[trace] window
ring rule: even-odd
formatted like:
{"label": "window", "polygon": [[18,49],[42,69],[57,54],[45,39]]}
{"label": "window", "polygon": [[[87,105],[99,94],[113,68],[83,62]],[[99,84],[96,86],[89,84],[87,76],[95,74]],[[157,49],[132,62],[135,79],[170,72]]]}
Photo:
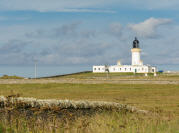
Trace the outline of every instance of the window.
{"label": "window", "polygon": [[130,70],[131,72],[131,67]]}
{"label": "window", "polygon": [[121,67],[120,70],[121,72]]}
{"label": "window", "polygon": [[97,69],[100,70],[100,68]]}
{"label": "window", "polygon": [[125,72],[127,69],[128,68],[125,68]]}
{"label": "window", "polygon": [[142,71],[144,71],[144,68],[142,68]]}
{"label": "window", "polygon": [[115,68],[112,69],[115,71]]}
{"label": "window", "polygon": [[96,68],[93,69],[96,70]]}
{"label": "window", "polygon": [[136,74],[137,70],[135,67],[135,72]]}

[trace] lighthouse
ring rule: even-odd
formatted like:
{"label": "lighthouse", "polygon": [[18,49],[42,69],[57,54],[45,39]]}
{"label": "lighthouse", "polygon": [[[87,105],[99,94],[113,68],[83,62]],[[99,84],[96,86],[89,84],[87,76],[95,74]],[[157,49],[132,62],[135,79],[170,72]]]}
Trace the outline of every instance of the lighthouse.
{"label": "lighthouse", "polygon": [[138,66],[143,65],[143,63],[140,58],[141,50],[139,46],[139,42],[137,38],[135,36],[135,40],[133,42],[133,48],[131,49],[132,55],[132,66]]}
{"label": "lighthouse", "polygon": [[119,72],[123,73],[121,72],[131,73],[129,72],[134,73],[146,73],[144,74],[150,73],[154,73],[154,75],[157,71],[157,67],[148,65],[144,65],[143,62],[142,60],[141,62],[141,50],[139,45],[139,41],[135,36],[135,40],[133,42],[131,51],[132,55],[132,62],[131,60],[132,64],[130,65],[123,65],[120,60],[118,60],[116,65],[108,65],[110,66],[104,65],[94,65],[93,68],[93,72],[96,73],[103,73],[108,72],[113,73]]}

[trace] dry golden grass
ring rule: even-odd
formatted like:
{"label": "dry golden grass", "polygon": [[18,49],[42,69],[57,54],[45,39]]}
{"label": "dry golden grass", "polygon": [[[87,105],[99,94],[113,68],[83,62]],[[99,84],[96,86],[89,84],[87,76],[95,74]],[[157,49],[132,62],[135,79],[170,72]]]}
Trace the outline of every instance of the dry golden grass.
{"label": "dry golden grass", "polygon": [[81,100],[104,101],[120,102],[119,103],[132,105],[140,108],[149,110],[151,109],[158,108],[162,109],[166,111],[171,111],[177,113],[175,114],[179,114],[179,85],[159,85],[151,84],[153,85],[147,84],[144,85],[140,84],[141,85],[133,84],[134,85],[128,84],[56,84],[50,83],[52,84],[14,84],[0,85],[0,95],[6,95],[4,96],[11,95],[13,91],[13,93],[17,94],[18,93],[22,95],[20,96],[27,97],[31,97],[43,99],[58,99]]}
{"label": "dry golden grass", "polygon": [[[135,106],[140,109],[145,109],[152,113],[148,115],[128,114],[124,112],[106,112],[98,114],[76,117],[74,121],[69,120],[65,117],[63,120],[55,118],[54,114],[41,115],[43,116],[47,116],[50,118],[44,119],[37,111],[29,118],[20,114],[15,110],[11,116],[10,114],[12,111],[10,107],[5,113],[6,115],[1,114],[0,125],[0,133],[9,132],[9,133],[13,132],[17,133],[24,132],[45,132],[49,133],[52,132],[56,133],[60,132],[93,133],[91,132],[102,133],[106,133],[110,132],[117,133],[157,133],[178,133],[179,117],[179,85],[161,84],[60,84],[51,83],[47,84],[0,84],[0,95],[5,95],[5,96],[19,93],[22,97],[32,97],[46,99],[61,99],[80,100],[103,101],[115,102]],[[67,113],[68,117],[73,116],[73,113]]]}
{"label": "dry golden grass", "polygon": [[[133,133],[179,133],[179,86],[178,84],[167,84],[168,82],[164,84],[109,84],[105,83],[101,84],[100,83],[96,84],[64,83],[50,83],[42,84],[38,83],[24,84],[20,84],[19,85],[17,81],[16,84],[0,84],[0,95],[9,96],[7,95],[19,94],[23,97],[32,97],[42,99],[59,99],[63,100],[67,99],[72,100],[79,100],[100,101],[115,102],[130,105],[136,107],[139,109],[149,110],[147,111],[151,112],[147,115],[133,113],[119,112],[113,112],[109,111],[87,115],[82,113],[82,116],[74,115],[73,111],[69,113],[65,111],[66,116],[62,119],[58,119],[54,114],[49,114],[45,115],[38,112],[35,112],[30,118],[25,115],[18,112],[9,108],[5,111],[5,115],[0,115],[0,133],[9,132],[22,133],[27,132],[27,133],[31,132],[36,133],[40,132],[55,133],[61,132],[86,133]],[[164,80],[168,81],[179,80],[179,75],[160,75],[157,77],[150,76],[146,77],[139,75],[134,76],[130,74],[112,74],[108,80],[134,79],[135,80]],[[59,80],[69,80],[73,79],[80,80],[94,80],[94,81],[103,79],[107,78],[105,74],[98,74],[87,73],[83,74],[73,75],[63,77],[53,78]],[[76,117],[71,121],[72,116]],[[52,80],[48,79],[44,81]]]}
{"label": "dry golden grass", "polygon": [[179,129],[178,125],[179,121],[173,116],[163,116],[159,113],[152,115],[147,115],[131,113],[123,112],[104,112],[98,113],[91,115],[86,115],[75,117],[75,119],[71,119],[71,113],[68,117],[62,118],[58,118],[55,114],[36,112],[34,114],[28,117],[22,113],[16,113],[18,111],[12,112],[12,110],[4,115],[0,115],[0,133],[55,133],[59,133],[63,132],[70,133],[178,133]]}

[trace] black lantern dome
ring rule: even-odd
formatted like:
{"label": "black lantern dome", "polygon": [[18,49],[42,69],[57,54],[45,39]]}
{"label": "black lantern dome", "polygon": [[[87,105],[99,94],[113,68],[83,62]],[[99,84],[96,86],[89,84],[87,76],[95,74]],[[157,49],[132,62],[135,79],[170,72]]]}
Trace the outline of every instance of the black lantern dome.
{"label": "black lantern dome", "polygon": [[139,42],[136,36],[135,39],[133,42],[133,48],[139,48]]}

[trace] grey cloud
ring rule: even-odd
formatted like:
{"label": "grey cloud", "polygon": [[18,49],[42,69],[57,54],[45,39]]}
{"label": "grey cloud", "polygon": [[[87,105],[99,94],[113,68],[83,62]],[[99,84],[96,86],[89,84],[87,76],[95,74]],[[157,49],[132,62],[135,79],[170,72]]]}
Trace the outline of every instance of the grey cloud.
{"label": "grey cloud", "polygon": [[78,26],[82,23],[80,22],[74,22],[76,23],[66,24],[65,24],[61,26],[50,29],[39,29],[35,31],[24,34],[27,36],[25,37],[40,38],[47,38],[45,37],[50,38],[58,37],[62,38],[70,36],[71,37],[76,36],[77,34]]}
{"label": "grey cloud", "polygon": [[27,45],[31,42],[25,42],[18,40],[11,40],[9,41],[1,47],[0,48],[0,54],[9,53],[17,53],[22,51],[26,46]]}
{"label": "grey cloud", "polygon": [[[102,36],[101,32],[91,29],[81,29],[80,25],[81,23],[82,22],[77,22],[75,23],[67,24],[54,28],[48,30],[46,29],[42,29],[26,34],[26,37],[34,40],[33,38],[42,40],[48,38],[49,38],[49,41],[46,42],[45,41],[46,45],[43,48],[36,56],[41,63],[60,64],[76,64],[74,63],[80,64],[87,63],[89,58],[94,57],[94,58],[99,55],[104,55],[106,51],[112,48],[110,41],[109,43],[105,41],[104,40]],[[51,40],[55,38],[56,42],[57,43],[51,43],[50,41]],[[102,38],[103,40],[98,39]],[[47,44],[49,43],[50,43],[48,46]]]}
{"label": "grey cloud", "polygon": [[80,34],[83,36],[81,37],[87,38],[91,38],[91,39],[96,37],[97,35],[97,31],[95,30],[85,30],[87,31],[82,31]]}
{"label": "grey cloud", "polygon": [[[165,35],[165,37],[154,39],[144,39],[141,45],[145,45],[143,47],[143,51],[147,52],[147,56],[142,56],[146,63],[149,64],[179,64],[179,63],[175,61],[179,56],[178,54],[179,46],[178,48],[178,43],[179,39],[175,40],[174,37],[177,32],[171,33],[174,31],[172,30],[168,30],[167,34],[170,34],[170,36],[169,36],[164,33]],[[176,41],[173,41],[174,40]]]}
{"label": "grey cloud", "polygon": [[32,62],[33,54],[32,52],[34,51],[28,51],[28,47],[31,47],[31,44],[34,42],[29,41],[13,40],[9,40],[8,42],[3,44],[0,48],[0,60],[1,64],[11,64],[15,65],[24,64],[31,64]]}
{"label": "grey cloud", "polygon": [[[123,28],[125,29],[121,30],[120,31],[121,27],[120,23],[117,23],[120,25],[113,24],[113,26],[118,28],[120,29],[112,29],[115,31],[111,31],[101,32],[93,30],[87,31],[89,30],[79,29],[82,28],[78,26],[71,31],[76,31],[74,32],[66,32],[63,37],[64,39],[59,39],[56,44],[52,45],[49,46],[51,46],[50,51],[43,52],[39,54],[39,59],[40,57],[41,62],[45,63],[60,64],[96,64],[112,64],[116,63],[117,60],[122,60],[123,64],[130,64],[131,60],[131,54],[130,49],[132,46],[132,42],[134,38],[135,34],[131,34],[130,30],[124,27]],[[163,57],[164,56],[159,56],[157,55],[159,50],[163,48],[164,48],[166,54],[173,50],[163,47],[169,43],[164,41],[163,37],[160,41],[160,39],[142,39],[142,41],[140,37],[139,38],[141,41],[141,46],[146,54],[142,56],[142,60],[143,58],[145,64],[155,64],[160,63],[160,61]],[[64,29],[59,27],[60,34],[64,34],[63,33],[61,29]],[[56,32],[56,28],[55,28],[50,32],[54,33]],[[88,33],[88,31],[90,35],[84,35],[84,33]],[[164,37],[165,36],[167,35],[163,33]],[[171,59],[169,63],[172,63]],[[72,26],[68,26],[66,27],[70,27]],[[155,49],[152,48],[155,47]],[[48,48],[43,48],[46,49]]]}
{"label": "grey cloud", "polygon": [[62,27],[54,29],[55,36],[65,36],[70,35],[68,36],[75,35],[78,27],[81,23],[82,22],[75,22],[77,23],[73,23],[68,25],[63,25]]}
{"label": "grey cloud", "polygon": [[121,37],[123,30],[122,32],[123,28],[122,25],[119,23],[112,23],[110,26],[110,32],[115,35],[119,37],[120,35]]}
{"label": "grey cloud", "polygon": [[[33,64],[35,59],[38,60],[39,64],[52,64],[65,65],[88,64],[92,65],[99,64],[115,64],[117,60],[122,60],[122,64],[130,64],[131,60],[131,54],[130,50],[132,46],[132,42],[135,36],[135,33],[131,33],[131,30],[123,26],[121,31],[121,27],[120,23],[112,23],[113,27],[110,31],[108,30],[100,31],[93,28],[87,29],[83,29],[81,24],[77,23],[73,23],[67,24],[61,26],[49,28],[42,28],[39,30],[35,30],[27,36],[27,33],[25,38],[17,38],[20,40],[13,40],[9,41],[0,47],[0,60],[1,64]],[[179,47],[177,42],[179,41],[178,36],[178,30],[177,26],[172,28],[167,28],[164,30],[158,29],[158,33],[162,34],[161,38],[143,38],[139,37],[141,47],[143,51],[142,58],[145,64],[159,64],[166,63],[175,64],[178,60],[179,57],[178,54]],[[169,25],[165,25],[166,28]],[[170,36],[167,35],[170,34]]]}

